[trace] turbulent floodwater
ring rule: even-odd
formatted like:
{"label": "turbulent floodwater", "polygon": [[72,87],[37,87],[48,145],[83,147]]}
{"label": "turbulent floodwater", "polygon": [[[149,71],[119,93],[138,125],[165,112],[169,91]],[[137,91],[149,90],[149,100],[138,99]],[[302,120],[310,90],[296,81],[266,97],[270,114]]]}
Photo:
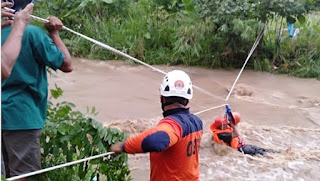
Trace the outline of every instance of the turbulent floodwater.
{"label": "turbulent floodwater", "polygon": [[[280,75],[275,75],[267,73],[250,71],[244,71],[228,102],[233,111],[241,112],[242,120],[239,124],[240,138],[247,143],[266,148],[270,148],[280,151],[280,153],[272,153],[265,156],[248,156],[227,147],[213,144],[209,126],[217,115],[221,115],[225,112],[224,108],[215,109],[198,115],[204,122],[204,132],[201,144],[200,155],[200,176],[201,180],[280,180],[292,181],[303,180],[320,180],[320,81],[313,79],[301,79]],[[162,118],[159,100],[159,86],[163,75],[142,66],[133,66],[128,63],[111,61],[105,62],[74,59],[74,72],[67,74],[58,72],[50,78],[49,86],[53,88],[55,83],[64,90],[64,94],[60,101],[66,100],[75,103],[80,110],[86,113],[86,107],[95,106],[100,113],[94,118],[107,126],[116,127],[130,135],[134,135],[155,125]],[[194,84],[210,93],[204,93],[196,89],[193,98],[190,103],[191,111],[195,113],[225,103],[225,99],[236,77],[239,70],[228,71],[224,70],[215,70],[193,67],[177,67],[155,66],[166,72],[175,69],[182,69],[189,74]],[[135,181],[148,180],[150,172],[148,154],[129,155],[129,165],[132,177]]]}

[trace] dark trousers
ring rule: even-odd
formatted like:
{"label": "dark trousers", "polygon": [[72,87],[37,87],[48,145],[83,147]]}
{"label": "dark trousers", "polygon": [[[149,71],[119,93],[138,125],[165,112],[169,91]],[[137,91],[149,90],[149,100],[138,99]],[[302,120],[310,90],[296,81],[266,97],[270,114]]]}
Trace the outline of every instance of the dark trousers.
{"label": "dark trousers", "polygon": [[270,149],[260,148],[260,147],[253,145],[245,145],[237,149],[240,150],[238,151],[245,153],[243,154],[248,154],[253,156],[254,155],[258,154],[263,155],[269,152],[274,153],[278,153],[280,152]]}

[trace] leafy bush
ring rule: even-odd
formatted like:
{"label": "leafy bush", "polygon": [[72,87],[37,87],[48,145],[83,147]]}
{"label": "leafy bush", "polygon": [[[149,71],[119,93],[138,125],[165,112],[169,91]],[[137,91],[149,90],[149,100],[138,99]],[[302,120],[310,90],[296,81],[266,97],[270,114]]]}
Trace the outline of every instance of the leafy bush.
{"label": "leafy bush", "polygon": [[[111,145],[116,142],[123,141],[126,136],[124,133],[112,128],[106,128],[100,123],[85,115],[78,111],[74,111],[75,105],[68,102],[63,102],[55,104],[55,105],[49,101],[47,111],[47,122],[43,132],[41,140],[42,154],[42,167],[46,168],[65,163],[108,152]],[[127,155],[125,154],[114,156],[109,156],[106,158],[100,158],[96,159],[44,173],[36,178],[38,180],[56,181],[57,180],[91,180],[95,179],[106,180],[130,180],[129,174],[130,172],[127,165]],[[51,93],[54,98],[58,98],[62,94],[62,90],[56,86],[56,89],[51,90]],[[90,114],[97,114],[94,107],[90,110]]]}
{"label": "leafy bush", "polygon": [[320,78],[320,31],[317,31],[319,26],[318,19],[317,17],[319,13],[311,14],[312,15],[307,16],[307,20],[303,23],[297,22],[295,23],[295,27],[300,29],[300,32],[298,36],[293,38],[286,37],[281,39],[280,46],[279,55],[275,62],[279,69],[277,72],[284,73],[288,73],[295,76],[302,77],[311,78],[313,77]]}

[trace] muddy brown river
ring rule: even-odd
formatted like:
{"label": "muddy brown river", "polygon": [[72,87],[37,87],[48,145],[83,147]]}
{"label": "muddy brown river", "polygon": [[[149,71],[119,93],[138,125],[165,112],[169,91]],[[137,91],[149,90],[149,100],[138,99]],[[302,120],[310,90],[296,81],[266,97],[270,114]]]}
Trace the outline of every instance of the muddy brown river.
{"label": "muddy brown river", "polygon": [[[238,125],[241,139],[247,143],[266,148],[271,148],[282,152],[269,154],[265,156],[248,156],[224,146],[214,145],[211,140],[211,134],[209,130],[209,126],[216,116],[224,114],[226,108],[219,108],[202,113],[198,115],[204,122],[204,132],[201,144],[200,157],[200,179],[204,181],[209,180],[224,180],[228,181],[241,180],[299,181],[320,180],[320,81],[315,79],[305,79],[248,70],[243,72],[228,102],[224,101],[237,75],[240,70],[217,70],[195,67],[176,66],[172,67],[164,66],[154,66],[166,72],[176,69],[181,69],[189,74],[194,85],[198,86],[210,94],[194,88],[194,98],[189,102],[190,110],[195,113],[226,103],[230,105],[233,111],[241,112],[242,120]],[[73,58],[74,72],[66,74],[59,71],[49,78],[49,87],[53,88],[56,83],[64,92],[62,97],[58,101],[69,101],[74,103],[81,112],[86,113],[87,107],[95,107],[99,114],[93,118],[107,126],[117,127],[130,135],[136,134],[155,125],[162,118],[159,95],[159,87],[164,75],[144,66],[131,64],[125,61],[97,61]],[[129,167],[134,181],[149,180],[149,161],[148,154],[129,155]]]}

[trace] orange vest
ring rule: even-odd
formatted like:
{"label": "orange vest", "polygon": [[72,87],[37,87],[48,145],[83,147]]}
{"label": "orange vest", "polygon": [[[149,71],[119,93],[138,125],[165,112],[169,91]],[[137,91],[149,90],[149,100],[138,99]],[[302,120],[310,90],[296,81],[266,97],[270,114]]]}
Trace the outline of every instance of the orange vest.
{"label": "orange vest", "polygon": [[151,168],[150,181],[199,181],[199,153],[201,137],[203,132],[202,121],[197,116],[190,114],[188,109],[178,109],[173,113],[162,119],[156,127],[145,131],[137,136],[130,138],[125,141],[124,150],[128,153],[139,153],[150,152],[150,166]]}
{"label": "orange vest", "polygon": [[240,145],[239,144],[239,137],[236,137],[232,138],[230,143],[226,143],[219,139],[219,134],[224,133],[231,133],[232,135],[233,129],[234,128],[232,128],[228,125],[226,129],[224,130],[217,129],[213,128],[211,130],[213,133],[213,138],[212,136],[213,141],[217,142],[215,143],[223,144],[229,146],[230,146],[235,149],[238,149]]}

